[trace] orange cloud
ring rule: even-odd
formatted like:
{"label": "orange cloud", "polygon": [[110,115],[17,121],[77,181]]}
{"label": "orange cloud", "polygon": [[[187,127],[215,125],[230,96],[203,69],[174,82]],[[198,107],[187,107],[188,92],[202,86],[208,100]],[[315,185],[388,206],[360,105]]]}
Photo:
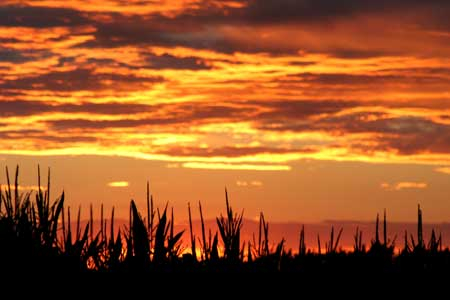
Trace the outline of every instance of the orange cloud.
{"label": "orange cloud", "polygon": [[446,174],[450,174],[450,167],[439,167],[441,168],[436,168],[435,171],[441,173]]}
{"label": "orange cloud", "polygon": [[390,190],[399,191],[406,189],[426,189],[428,186],[428,184],[424,182],[397,182],[399,183],[391,184],[387,183],[383,183],[380,185],[382,189],[386,190]]}
{"label": "orange cloud", "polygon": [[259,187],[263,186],[263,183],[260,181],[255,180],[251,181],[246,181],[238,180],[237,182],[236,180],[236,185],[240,187]]}

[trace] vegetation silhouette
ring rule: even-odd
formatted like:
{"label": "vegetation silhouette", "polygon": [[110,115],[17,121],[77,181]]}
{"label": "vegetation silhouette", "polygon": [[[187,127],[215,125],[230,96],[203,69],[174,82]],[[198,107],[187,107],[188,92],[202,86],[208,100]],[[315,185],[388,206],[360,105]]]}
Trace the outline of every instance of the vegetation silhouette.
{"label": "vegetation silhouette", "polygon": [[185,231],[175,232],[173,209],[169,210],[166,204],[163,210],[156,209],[147,183],[147,208],[146,217],[142,217],[134,201],[130,202],[128,226],[115,229],[114,208],[108,225],[101,205],[100,228],[94,233],[93,209],[90,205],[90,218],[83,228],[80,218],[82,208],[78,208],[76,222],[72,221],[71,209],[65,206],[65,196],[64,191],[55,201],[50,201],[50,169],[48,173],[46,188],[42,188],[40,170],[38,166],[38,190],[34,198],[32,192],[19,193],[19,168],[17,165],[13,184],[11,185],[9,171],[6,167],[7,185],[0,187],[0,272],[19,272],[38,273],[42,272],[71,273],[145,274],[162,273],[219,273],[234,272],[258,274],[276,273],[289,274],[340,274],[344,273],[363,274],[391,274],[412,273],[430,274],[450,271],[450,250],[442,247],[442,236],[437,237],[433,228],[429,242],[423,240],[422,211],[418,206],[417,238],[405,232],[403,249],[395,255],[395,236],[392,240],[387,237],[386,210],[383,219],[383,240],[379,236],[379,218],[377,214],[375,236],[368,250],[362,242],[362,231],[357,227],[354,237],[353,251],[344,251],[339,246],[342,228],[337,233],[331,226],[330,237],[322,250],[320,236],[317,236],[318,250],[313,251],[306,246],[304,225],[300,230],[298,252],[293,253],[292,249],[285,249],[284,238],[273,247],[269,246],[269,225],[262,213],[260,214],[258,235],[251,241],[241,241],[241,231],[243,223],[243,212],[236,214],[229,203],[228,194],[225,189],[226,214],[216,218],[217,232],[206,232],[201,203],[198,205],[201,224],[201,239],[194,234],[192,223],[191,207],[188,203],[190,250],[181,243]]}

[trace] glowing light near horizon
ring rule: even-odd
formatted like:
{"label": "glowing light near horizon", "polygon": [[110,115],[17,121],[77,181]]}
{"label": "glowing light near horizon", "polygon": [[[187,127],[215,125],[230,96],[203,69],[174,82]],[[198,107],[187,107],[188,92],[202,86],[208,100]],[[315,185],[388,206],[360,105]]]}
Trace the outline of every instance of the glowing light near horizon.
{"label": "glowing light near horizon", "polygon": [[110,187],[115,187],[120,188],[127,187],[129,186],[129,182],[125,181],[117,181],[113,182],[109,182],[107,185]]}
{"label": "glowing light near horizon", "polygon": [[[39,190],[39,186],[35,185],[18,185],[18,190],[21,191],[37,191]],[[4,184],[2,185],[0,185],[2,190],[7,189],[8,189],[8,186]],[[46,191],[47,189],[47,187],[46,186],[42,186],[40,187],[41,191]],[[10,186],[11,190],[15,190],[15,185],[13,184],[11,185]]]}

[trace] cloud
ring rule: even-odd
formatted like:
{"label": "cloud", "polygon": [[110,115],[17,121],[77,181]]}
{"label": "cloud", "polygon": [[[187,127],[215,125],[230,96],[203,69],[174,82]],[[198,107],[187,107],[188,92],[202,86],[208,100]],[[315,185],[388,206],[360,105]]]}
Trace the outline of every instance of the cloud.
{"label": "cloud", "polygon": [[0,6],[0,26],[17,27],[23,27],[46,28],[50,27],[73,26],[88,24],[91,21],[79,11],[71,9],[59,8],[54,8],[42,6],[37,7],[29,6]]}
{"label": "cloud", "polygon": [[207,70],[211,69],[204,60],[198,57],[177,57],[166,53],[161,55],[157,55],[149,53],[142,55],[145,61],[145,67],[155,69],[165,69],[188,70]]}
{"label": "cloud", "polygon": [[[304,102],[297,108],[290,108],[289,103],[285,107],[261,114],[257,126],[265,130],[301,132],[308,131],[320,131],[341,136],[352,134],[371,134],[375,136],[371,139],[377,144],[372,144],[371,150],[395,151],[402,155],[408,155],[420,153],[450,153],[450,124],[438,123],[432,120],[416,116],[394,116],[378,111],[362,111],[336,115],[335,113],[349,106],[345,101],[341,104],[332,102],[328,104],[319,102],[318,107],[314,107],[314,102]],[[323,113],[331,114],[310,120],[309,117]]]}
{"label": "cloud", "polygon": [[[46,50],[28,50],[24,49],[20,50],[16,49],[2,47],[0,46],[0,59],[0,63],[7,62],[17,64],[25,63],[25,62],[38,60],[47,57],[51,56],[51,52]],[[1,46],[2,42],[0,39],[0,44]]]}
{"label": "cloud", "polygon": [[196,162],[186,162],[181,165],[185,168],[199,169],[220,170],[238,170],[261,171],[287,171],[291,170],[291,167],[287,165],[282,165],[260,164],[240,164],[218,163]]}
{"label": "cloud", "polygon": [[399,183],[392,184],[386,183],[382,183],[380,186],[382,189],[390,191],[399,191],[407,189],[426,189],[428,186],[428,184],[424,182],[397,182]]}
{"label": "cloud", "polygon": [[163,78],[158,76],[154,77],[139,77],[135,75],[125,75],[109,73],[98,73],[92,69],[82,69],[67,71],[56,71],[36,76],[24,77],[14,80],[6,80],[0,84],[0,88],[5,89],[30,90],[45,90],[65,92],[80,91],[91,90],[89,91],[110,90],[135,90],[142,89],[159,82],[163,82]]}
{"label": "cloud", "polygon": [[[275,54],[286,53],[296,53],[301,50],[313,53],[328,53],[336,57],[356,59],[389,55],[408,52],[424,47],[406,39],[402,32],[411,28],[422,28],[426,30],[448,31],[450,25],[446,17],[450,9],[450,4],[441,0],[436,0],[424,2],[417,0],[406,3],[404,0],[372,2],[351,0],[337,2],[328,0],[301,0],[297,1],[285,0],[256,0],[234,1],[233,5],[205,0],[192,5],[172,5],[178,8],[170,11],[149,10],[144,14],[139,2],[134,4],[135,11],[124,11],[121,1],[108,6],[110,11],[106,8],[84,11],[81,5],[76,9],[40,6],[0,6],[0,26],[27,27],[43,29],[57,27],[73,28],[78,26],[87,25],[94,27],[94,38],[78,46],[82,48],[97,48],[131,46],[150,46],[187,47],[197,49],[209,49],[226,53],[243,52],[254,53],[263,52]],[[190,69],[195,70],[209,68],[205,64],[195,63],[188,57],[173,62],[169,54],[155,59],[154,68]],[[397,47],[394,43],[399,40],[409,42],[403,47]],[[429,47],[427,52],[437,52],[437,48]],[[394,27],[400,30],[382,30]],[[430,38],[424,32],[422,38]],[[377,20],[383,20],[382,27]],[[416,34],[417,30],[413,30],[411,34]],[[317,43],[317,36],[322,38]]]}
{"label": "cloud", "polygon": [[[417,0],[406,3],[404,0],[371,2],[350,0],[344,1],[314,0],[248,0],[238,1],[239,5],[225,7],[217,5],[210,1],[202,1],[170,15],[159,13],[149,15],[127,14],[115,14],[103,19],[97,20],[92,16],[92,23],[96,26],[95,39],[84,43],[82,47],[119,47],[128,45],[145,46],[187,47],[197,49],[208,49],[225,53],[243,52],[252,53],[264,52],[274,54],[296,53],[303,51],[314,53],[326,53],[339,58],[355,59],[421,52],[446,54],[436,48],[430,47],[425,48],[412,40],[418,36],[436,44],[436,40],[424,32],[428,30],[448,31],[450,25],[446,17],[450,9],[450,5],[444,1],[438,0],[424,2]],[[396,32],[389,29],[396,27]],[[402,48],[397,44],[402,42]]]}
{"label": "cloud", "polygon": [[450,176],[450,167],[439,167],[441,168],[436,168],[435,171],[441,173],[445,174],[449,174]]}
{"label": "cloud", "polygon": [[98,120],[76,119],[64,119],[47,121],[46,123],[56,130],[70,130],[76,128],[90,130],[97,130],[109,128],[134,128],[142,126],[146,126],[157,125],[155,126],[183,123],[183,120],[168,117],[166,118],[153,118],[133,119],[107,120]]}
{"label": "cloud", "polygon": [[[251,113],[250,108],[240,107],[235,107],[223,105],[211,105],[207,104],[201,105],[197,105],[189,103],[183,103],[181,104],[163,104],[151,106],[139,105],[135,106],[131,105],[124,105],[123,113],[131,113],[135,113],[140,110],[140,112],[150,112],[154,115],[141,118],[136,118],[136,116],[115,120],[109,120],[73,119],[61,119],[46,121],[48,125],[55,129],[62,130],[78,128],[83,129],[129,128],[144,126],[156,126],[194,123],[199,124],[211,121],[245,119],[247,115]],[[106,106],[99,105],[97,110],[93,110],[93,112],[112,110],[118,112],[122,111],[119,104],[118,107],[105,105]],[[91,106],[95,109],[95,104]],[[84,108],[81,104],[80,108]],[[166,113],[170,110],[170,114]],[[76,107],[70,109],[76,109]]]}
{"label": "cloud", "polygon": [[237,182],[236,180],[236,185],[240,187],[260,187],[264,184],[260,181],[255,181],[257,180],[251,181],[246,181],[238,180]]}
{"label": "cloud", "polygon": [[126,114],[133,114],[140,113],[152,110],[154,106],[136,103],[126,103],[112,102],[102,103],[82,102],[77,104],[69,103],[50,102],[42,101],[10,100],[0,101],[0,116],[4,117],[37,115],[45,113],[55,112],[68,113],[86,113],[111,115]]}
{"label": "cloud", "polygon": [[107,184],[109,187],[113,187],[120,188],[127,187],[129,186],[129,182],[125,181],[112,181],[114,182],[110,182]]}
{"label": "cloud", "polygon": [[325,114],[333,114],[358,105],[356,102],[349,101],[327,100],[292,100],[290,101],[254,101],[250,103],[266,108],[263,112],[259,113],[256,123],[256,127],[267,130],[287,131],[300,131],[313,130],[316,125],[310,122],[310,118]]}
{"label": "cloud", "polygon": [[166,154],[173,156],[181,156],[218,157],[224,156],[225,157],[236,157],[249,156],[257,154],[264,154],[262,153],[271,154],[300,153],[310,153],[314,151],[311,149],[288,149],[284,148],[254,147],[233,147],[229,146],[213,148],[187,147],[172,147],[158,152]]}
{"label": "cloud", "polygon": [[377,147],[381,150],[388,150],[392,149],[397,151],[403,155],[408,155],[418,153],[450,153],[450,125],[438,123],[423,118],[413,117],[399,117],[395,118],[384,118],[372,121],[361,121],[343,123],[340,129],[349,132],[367,132],[379,134],[379,137],[374,139],[379,143]]}
{"label": "cloud", "polygon": [[16,140],[29,141],[36,141],[36,143],[43,142],[48,146],[56,147],[54,146],[62,147],[61,143],[62,144],[71,143],[77,143],[81,142],[86,143],[92,143],[97,141],[98,138],[84,135],[70,134],[58,135],[41,130],[28,129],[30,130],[6,130],[0,131],[0,138],[5,140],[12,141]]}

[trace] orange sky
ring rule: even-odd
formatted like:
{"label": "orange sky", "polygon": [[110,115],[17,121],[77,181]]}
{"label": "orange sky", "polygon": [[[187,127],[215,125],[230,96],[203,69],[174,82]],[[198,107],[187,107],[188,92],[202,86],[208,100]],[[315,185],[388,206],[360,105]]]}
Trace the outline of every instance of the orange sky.
{"label": "orange sky", "polygon": [[253,218],[262,210],[274,220],[315,221],[326,219],[354,219],[369,220],[385,206],[394,220],[414,221],[416,204],[421,203],[430,221],[448,221],[450,217],[450,49],[450,4],[442,0],[420,1],[245,0],[225,1],[203,0],[170,1],[74,0],[7,0],[0,3],[0,166],[21,164],[24,187],[36,185],[36,163],[52,168],[55,189],[66,189],[71,204],[104,203],[125,208],[131,197],[143,201],[146,180],[150,180],[153,193],[161,205],[169,200],[185,218],[186,202],[202,200],[208,215],[213,216],[223,210],[223,187],[228,186],[235,208],[246,208],[246,217]]}

